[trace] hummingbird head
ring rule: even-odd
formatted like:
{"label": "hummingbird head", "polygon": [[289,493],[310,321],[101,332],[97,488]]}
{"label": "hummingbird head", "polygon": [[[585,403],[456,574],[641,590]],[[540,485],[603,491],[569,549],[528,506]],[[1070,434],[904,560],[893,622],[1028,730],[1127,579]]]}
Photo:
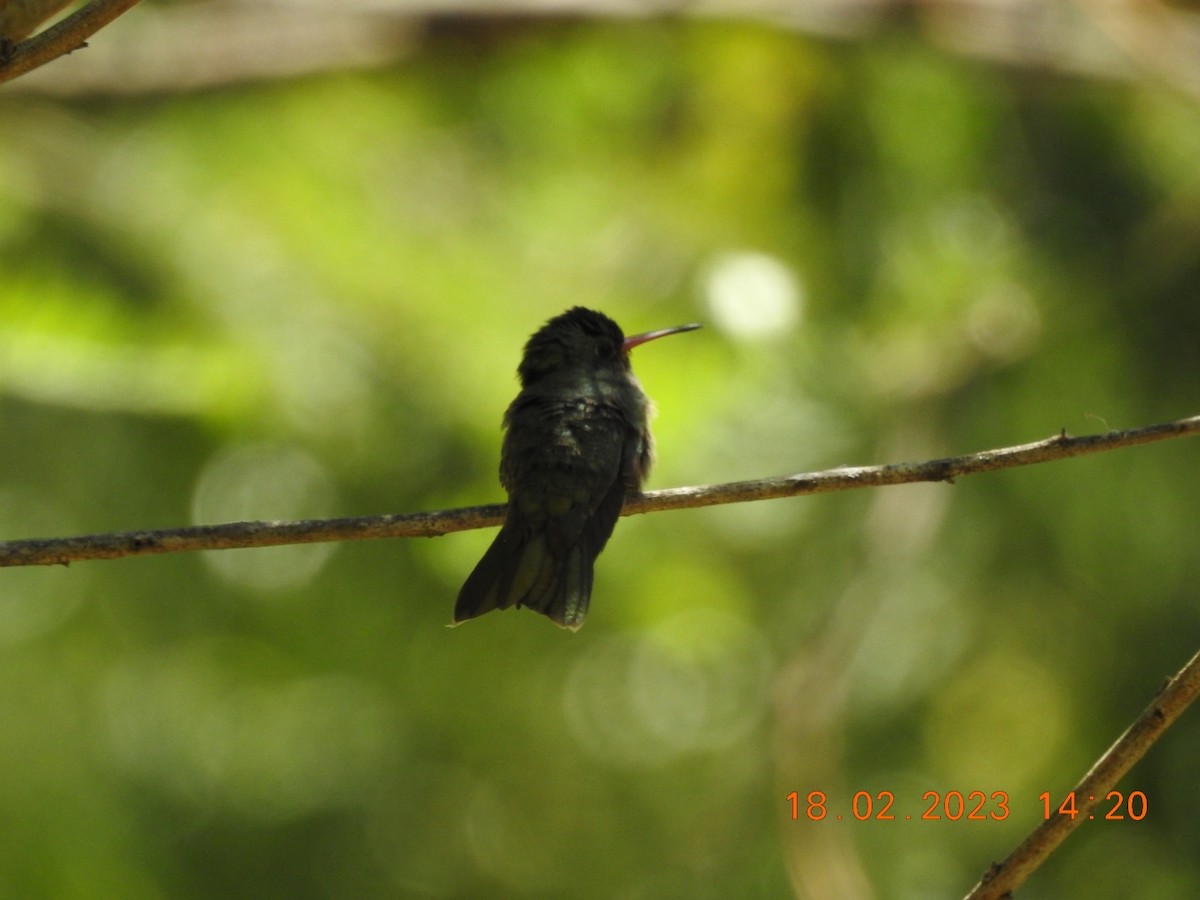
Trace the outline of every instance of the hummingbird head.
{"label": "hummingbird head", "polygon": [[699,324],[679,326],[626,338],[617,323],[602,313],[582,307],[574,307],[548,321],[527,342],[518,371],[522,385],[527,386],[549,375],[566,371],[592,372],[605,369],[626,373],[631,371],[629,352],[635,346],[666,335],[700,328]]}
{"label": "hummingbird head", "polygon": [[581,307],[574,307],[545,323],[527,342],[518,371],[522,384],[526,386],[556,372],[571,370],[592,371],[603,368],[629,369],[628,359],[623,350],[624,335],[617,323],[602,313]]}

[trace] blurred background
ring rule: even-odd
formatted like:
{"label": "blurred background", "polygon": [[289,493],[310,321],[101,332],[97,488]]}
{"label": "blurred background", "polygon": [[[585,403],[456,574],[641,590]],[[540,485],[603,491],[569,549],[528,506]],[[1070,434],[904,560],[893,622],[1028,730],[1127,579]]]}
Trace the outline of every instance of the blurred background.
{"label": "blurred background", "polygon": [[[1180,418],[1200,411],[1200,18],[1159,3],[809,2],[697,5],[671,16],[657,3],[486,4],[210,2],[142,3],[76,53],[0,88],[0,539],[38,537],[228,521],[411,512],[499,501],[500,423],[524,340],[546,319],[577,303],[605,310],[631,332],[702,320],[705,330],[636,351],[636,372],[659,408],[653,489],[925,458]],[[0,571],[0,895],[27,898],[919,898],[960,896],[1044,817],[1043,791],[1058,801],[1198,646],[1197,444],[1178,441],[959,481],[625,518],[599,561],[591,617],[577,635],[521,610],[447,629],[457,588],[494,534],[171,556]],[[1200,721],[1193,710],[1119,786],[1149,798],[1145,819],[1086,823],[1020,893],[1028,898],[1183,898],[1200,882]],[[921,821],[927,791],[1007,793],[1008,819]],[[893,821],[855,821],[852,797],[894,794]],[[824,792],[828,817],[809,821],[806,797]]]}

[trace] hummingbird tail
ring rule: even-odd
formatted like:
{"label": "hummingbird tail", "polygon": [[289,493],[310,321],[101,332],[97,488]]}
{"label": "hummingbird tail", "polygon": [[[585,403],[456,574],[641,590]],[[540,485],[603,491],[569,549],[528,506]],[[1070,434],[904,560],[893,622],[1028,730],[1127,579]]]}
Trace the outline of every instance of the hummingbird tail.
{"label": "hummingbird tail", "polygon": [[590,554],[581,541],[560,552],[555,552],[548,546],[545,532],[532,533],[509,520],[504,526],[464,584],[457,598],[454,615],[455,624],[495,609],[524,606],[544,614],[561,627],[576,630],[582,625],[587,613],[593,581],[593,564],[598,551]]}

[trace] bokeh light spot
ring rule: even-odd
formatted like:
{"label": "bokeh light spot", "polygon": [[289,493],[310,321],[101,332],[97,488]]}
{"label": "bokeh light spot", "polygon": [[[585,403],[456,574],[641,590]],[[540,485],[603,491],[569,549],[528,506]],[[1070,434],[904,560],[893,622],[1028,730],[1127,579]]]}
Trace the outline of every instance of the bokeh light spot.
{"label": "bokeh light spot", "polygon": [[[306,452],[291,446],[266,443],[232,448],[216,455],[206,466],[197,481],[192,504],[193,521],[199,524],[260,520],[295,520],[329,516],[334,505],[335,488],[324,467]],[[208,551],[204,556],[211,569],[226,581],[254,590],[275,591],[297,588],[309,582],[329,559],[336,545],[331,542],[256,549]]]}
{"label": "bokeh light spot", "polygon": [[587,752],[606,763],[630,766],[653,765],[683,753],[725,747],[759,723],[766,701],[771,666],[764,638],[744,621],[727,613],[699,610],[671,617],[657,628],[634,637],[621,636],[595,646],[576,663],[567,684],[564,699],[569,727]]}
{"label": "bokeh light spot", "polygon": [[775,336],[793,329],[802,319],[804,299],[803,286],[795,272],[776,258],[760,252],[733,252],[718,256],[709,266],[703,278],[703,290],[708,308],[717,326],[726,333],[740,339],[755,340]]}

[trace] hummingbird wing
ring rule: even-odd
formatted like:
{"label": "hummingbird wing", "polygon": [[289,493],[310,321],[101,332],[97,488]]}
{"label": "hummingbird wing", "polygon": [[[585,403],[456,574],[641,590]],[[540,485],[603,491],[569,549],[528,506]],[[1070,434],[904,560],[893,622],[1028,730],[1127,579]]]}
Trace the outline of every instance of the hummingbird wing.
{"label": "hummingbird wing", "polygon": [[523,605],[546,615],[561,626],[577,630],[586,617],[593,580],[593,563],[612,533],[629,489],[640,483],[644,438],[618,407],[589,399],[558,401],[520,395],[505,418],[509,426],[502,457],[501,480],[510,493],[506,520],[496,539],[463,585],[455,609],[456,623],[494,609]]}

